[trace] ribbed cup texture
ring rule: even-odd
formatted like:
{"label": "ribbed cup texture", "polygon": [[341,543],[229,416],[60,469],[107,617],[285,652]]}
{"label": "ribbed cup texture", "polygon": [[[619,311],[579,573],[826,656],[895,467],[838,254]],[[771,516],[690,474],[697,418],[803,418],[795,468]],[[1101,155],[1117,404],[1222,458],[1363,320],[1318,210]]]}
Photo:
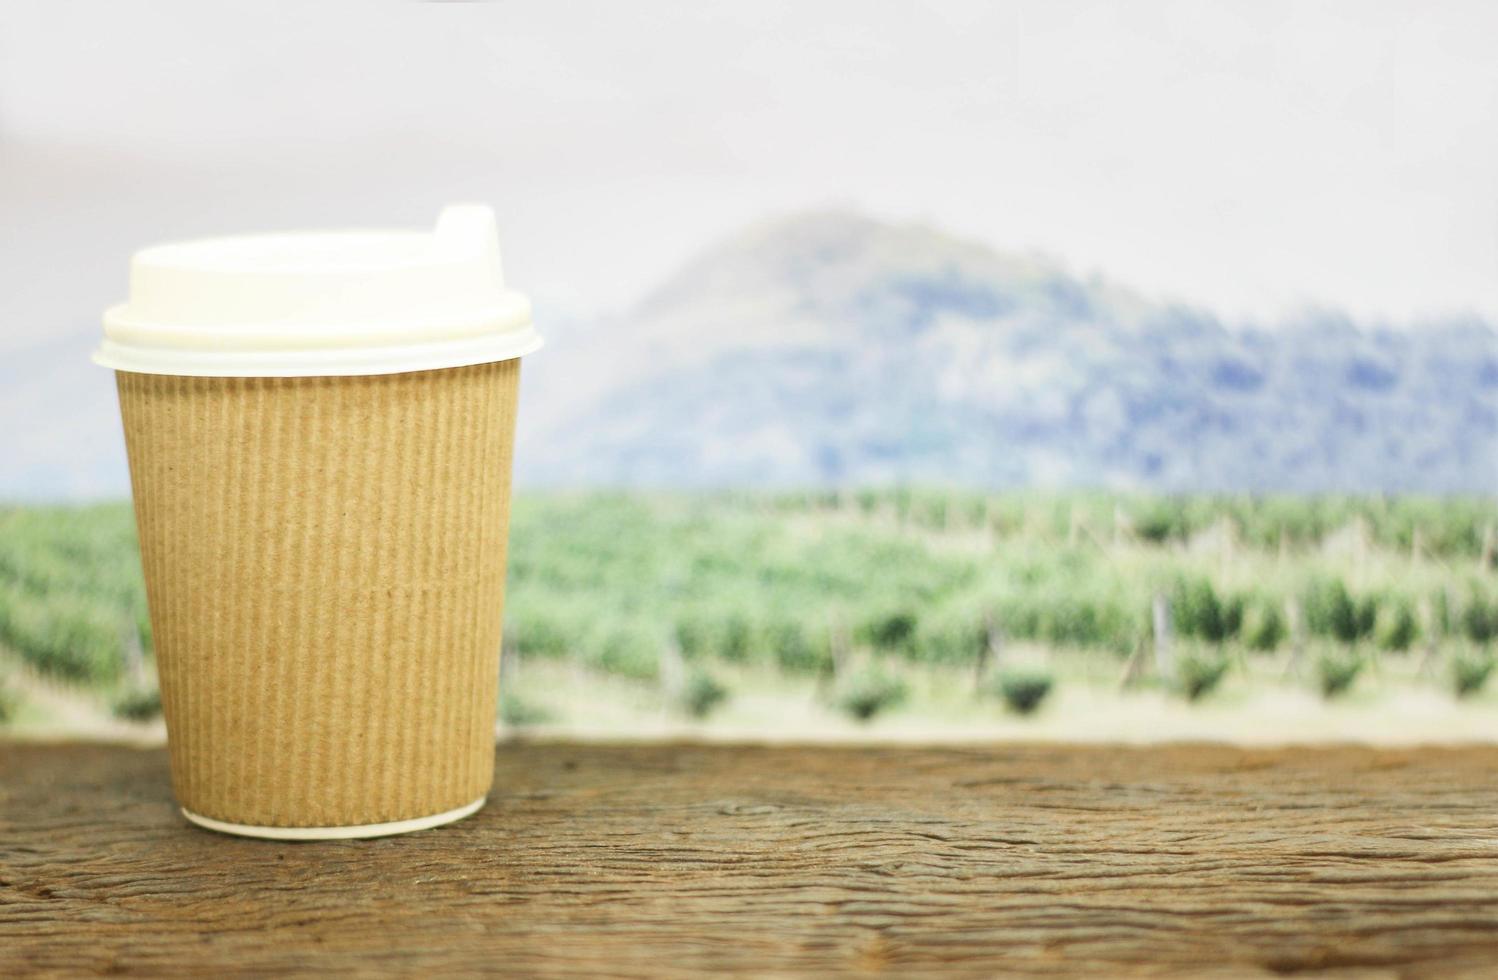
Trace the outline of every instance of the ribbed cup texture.
{"label": "ribbed cup texture", "polygon": [[186,809],[221,821],[275,827],[345,826],[410,819],[455,809],[486,794],[491,783],[518,359],[460,368],[379,376],[307,378],[203,378],[117,373],[175,790]]}

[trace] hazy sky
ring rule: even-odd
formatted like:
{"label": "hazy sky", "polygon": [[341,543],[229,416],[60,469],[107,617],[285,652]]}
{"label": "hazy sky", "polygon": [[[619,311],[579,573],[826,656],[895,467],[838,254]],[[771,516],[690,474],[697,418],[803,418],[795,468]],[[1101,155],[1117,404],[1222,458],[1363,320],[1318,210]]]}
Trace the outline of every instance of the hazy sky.
{"label": "hazy sky", "polygon": [[1312,301],[1390,317],[1470,308],[1498,315],[1498,3],[990,2],[486,3],[71,2],[7,0],[0,12],[0,213],[0,262],[28,255],[39,298],[59,280],[45,277],[79,246],[88,302],[123,293],[124,248],[161,238],[302,224],[422,224],[449,198],[485,197],[500,209],[511,281],[577,310],[624,306],[710,239],[771,212],[835,203],[891,218],[926,220],[998,246],[1046,250],[1078,269],[1236,313],[1268,314]]}

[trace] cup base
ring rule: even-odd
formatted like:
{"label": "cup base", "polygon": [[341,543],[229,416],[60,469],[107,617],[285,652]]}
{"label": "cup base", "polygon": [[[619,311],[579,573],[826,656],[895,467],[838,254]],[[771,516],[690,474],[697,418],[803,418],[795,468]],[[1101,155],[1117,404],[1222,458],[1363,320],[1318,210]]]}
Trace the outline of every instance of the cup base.
{"label": "cup base", "polygon": [[481,797],[471,803],[442,813],[405,820],[371,824],[323,827],[288,827],[244,825],[217,820],[193,813],[182,807],[181,812],[190,822],[207,829],[227,834],[261,839],[303,841],[370,838],[401,834],[432,828],[458,821],[476,812],[485,804],[487,797]]}

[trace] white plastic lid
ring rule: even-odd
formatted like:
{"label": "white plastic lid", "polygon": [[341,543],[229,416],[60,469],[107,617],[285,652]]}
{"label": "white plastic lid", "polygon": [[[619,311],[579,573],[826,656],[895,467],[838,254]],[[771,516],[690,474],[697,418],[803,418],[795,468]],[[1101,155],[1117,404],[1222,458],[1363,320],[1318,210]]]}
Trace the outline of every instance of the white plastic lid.
{"label": "white plastic lid", "polygon": [[388,374],[509,360],[538,349],[542,341],[532,324],[530,303],[522,294],[505,289],[493,212],[482,204],[446,207],[432,232],[400,231],[317,232],[242,236],[167,244],[142,250],[132,257],[129,302],[110,308],[104,315],[104,340],[92,359],[103,366],[130,372],[191,376],[270,377]]}

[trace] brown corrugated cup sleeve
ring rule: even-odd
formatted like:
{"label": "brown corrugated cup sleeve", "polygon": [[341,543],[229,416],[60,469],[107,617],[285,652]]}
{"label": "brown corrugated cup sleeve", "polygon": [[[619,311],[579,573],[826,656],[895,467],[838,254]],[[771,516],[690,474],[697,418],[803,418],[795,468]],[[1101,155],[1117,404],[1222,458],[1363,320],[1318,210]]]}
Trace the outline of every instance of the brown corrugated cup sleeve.
{"label": "brown corrugated cup sleeve", "polygon": [[374,376],[221,378],[117,373],[175,791],[185,810],[210,820],[268,828],[349,827],[421,819],[477,803],[490,790],[519,358],[472,366]]}

